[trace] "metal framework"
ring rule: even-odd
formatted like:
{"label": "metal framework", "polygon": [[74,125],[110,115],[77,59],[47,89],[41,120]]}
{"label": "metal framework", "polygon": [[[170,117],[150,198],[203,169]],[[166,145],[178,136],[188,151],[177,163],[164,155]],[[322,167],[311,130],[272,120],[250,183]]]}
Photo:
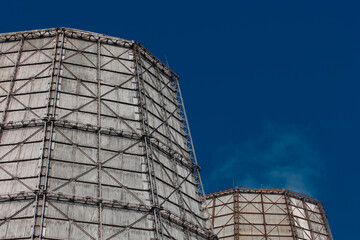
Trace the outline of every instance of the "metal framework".
{"label": "metal framework", "polygon": [[14,33],[0,34],[0,109],[1,113],[0,132],[0,239],[97,239],[101,240],[120,239],[212,239],[216,236],[204,226],[206,222],[201,206],[204,202],[202,183],[181,94],[177,75],[142,46],[136,42],[68,28],[57,28]]}
{"label": "metal framework", "polygon": [[207,206],[211,215],[211,223],[219,239],[250,240],[333,240],[325,212],[322,203],[315,199],[290,191],[282,189],[260,189],[236,188],[216,193],[210,194],[206,196]]}

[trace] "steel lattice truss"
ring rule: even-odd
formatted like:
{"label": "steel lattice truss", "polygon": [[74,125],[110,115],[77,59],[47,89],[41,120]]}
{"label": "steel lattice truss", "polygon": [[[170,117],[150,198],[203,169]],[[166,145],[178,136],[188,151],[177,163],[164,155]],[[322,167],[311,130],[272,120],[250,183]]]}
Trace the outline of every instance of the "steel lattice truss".
{"label": "steel lattice truss", "polygon": [[72,29],[61,28],[0,35],[0,106],[1,114],[0,167],[0,239],[202,239],[211,239],[214,235],[204,227],[206,220],[201,209],[203,191],[197,163],[178,82],[178,76],[138,43],[117,38]]}
{"label": "steel lattice truss", "polygon": [[287,190],[265,189],[249,189],[236,188],[225,191],[206,195],[207,204],[211,217],[211,223],[215,233],[220,239],[237,240],[329,240],[333,240],[322,203],[319,201]]}

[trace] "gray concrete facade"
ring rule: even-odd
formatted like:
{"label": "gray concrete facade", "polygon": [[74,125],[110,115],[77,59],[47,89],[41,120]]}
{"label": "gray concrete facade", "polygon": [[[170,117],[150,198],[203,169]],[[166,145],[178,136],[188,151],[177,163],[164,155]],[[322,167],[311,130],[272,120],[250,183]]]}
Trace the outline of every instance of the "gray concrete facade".
{"label": "gray concrete facade", "polygon": [[200,196],[204,194],[178,81],[178,76],[142,46],[136,42],[73,29],[58,28],[14,33],[0,34],[0,109],[1,113],[0,152],[0,239],[192,239],[212,239],[213,235],[205,226],[206,221]]}

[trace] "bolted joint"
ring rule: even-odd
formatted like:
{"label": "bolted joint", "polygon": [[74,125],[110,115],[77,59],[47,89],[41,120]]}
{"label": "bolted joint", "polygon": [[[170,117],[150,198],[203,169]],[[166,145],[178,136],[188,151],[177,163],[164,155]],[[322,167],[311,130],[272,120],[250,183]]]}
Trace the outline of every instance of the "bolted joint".
{"label": "bolted joint", "polygon": [[194,163],[192,166],[192,168],[193,172],[197,172],[197,170],[200,174],[201,170],[201,167],[198,165]]}

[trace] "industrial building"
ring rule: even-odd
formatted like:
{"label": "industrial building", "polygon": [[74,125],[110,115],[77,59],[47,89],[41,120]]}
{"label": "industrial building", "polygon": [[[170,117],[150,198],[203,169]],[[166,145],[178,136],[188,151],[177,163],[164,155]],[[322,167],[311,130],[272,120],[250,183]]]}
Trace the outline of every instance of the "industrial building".
{"label": "industrial building", "polygon": [[291,191],[278,189],[260,189],[236,188],[211,194],[206,196],[207,205],[211,218],[211,223],[215,233],[220,239],[229,240],[333,240],[322,203],[317,200]]}
{"label": "industrial building", "polygon": [[174,239],[199,240],[221,239],[233,240],[333,240],[322,203],[315,199],[286,190],[235,188],[205,196],[180,88],[178,75],[137,42],[69,28],[50,29],[0,34],[0,240],[30,239],[113,240],[119,239],[136,240]]}
{"label": "industrial building", "polygon": [[79,239],[107,240],[114,239],[214,239],[213,233],[206,229],[206,221],[201,198],[204,194],[177,75],[140,44],[136,42],[68,28],[50,29],[0,34],[0,128],[0,239]]}

